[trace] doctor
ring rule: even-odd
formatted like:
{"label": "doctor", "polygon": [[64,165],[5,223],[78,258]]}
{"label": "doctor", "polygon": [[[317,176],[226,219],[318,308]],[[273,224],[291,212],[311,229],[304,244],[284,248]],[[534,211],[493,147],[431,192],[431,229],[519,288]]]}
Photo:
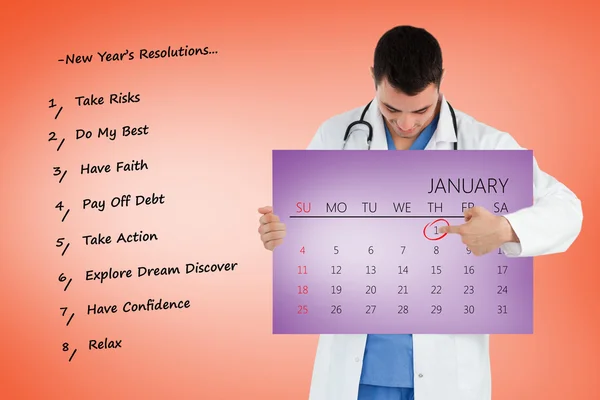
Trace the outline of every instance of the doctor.
{"label": "doctor", "polygon": [[[412,335],[321,335],[318,342],[309,399],[318,400],[491,400],[491,372],[489,352],[489,335],[468,335],[416,334]],[[377,43],[371,71],[376,90],[375,98],[364,114],[364,120],[372,125],[373,133],[370,150],[453,150],[486,149],[523,149],[511,135],[493,128],[458,110],[454,110],[440,91],[443,72],[441,50],[436,39],[424,29],[400,25],[386,32]],[[534,160],[534,205],[503,216],[496,215],[479,206],[466,211],[464,223],[446,228],[449,233],[461,235],[463,242],[478,256],[501,248],[508,257],[526,257],[565,252],[578,236],[582,225],[582,210],[580,201],[566,186],[541,170]],[[348,125],[360,119],[365,109],[365,105],[333,117],[321,124],[307,149],[367,149],[368,128],[363,124],[355,126],[344,144],[344,138]],[[265,248],[273,250],[285,239],[285,226],[270,207],[261,207],[258,230]],[[398,170],[397,174],[411,174],[408,170]]]}

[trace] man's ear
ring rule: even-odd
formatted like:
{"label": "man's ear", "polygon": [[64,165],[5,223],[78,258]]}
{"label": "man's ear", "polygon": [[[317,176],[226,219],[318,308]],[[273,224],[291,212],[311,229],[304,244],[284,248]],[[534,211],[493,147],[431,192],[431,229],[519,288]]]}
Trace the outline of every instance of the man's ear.
{"label": "man's ear", "polygon": [[375,86],[375,90],[377,90],[377,84],[375,80],[374,73],[374,69],[371,65],[370,70],[371,78],[372,78],[374,86]]}

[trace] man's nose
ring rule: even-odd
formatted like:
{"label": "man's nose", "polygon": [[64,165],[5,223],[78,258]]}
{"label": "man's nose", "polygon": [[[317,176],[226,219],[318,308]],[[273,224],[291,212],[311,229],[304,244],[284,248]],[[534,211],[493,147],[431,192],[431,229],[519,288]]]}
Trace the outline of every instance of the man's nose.
{"label": "man's nose", "polygon": [[397,119],[397,124],[399,128],[406,131],[410,130],[414,126],[414,122],[412,118],[408,117],[401,117]]}

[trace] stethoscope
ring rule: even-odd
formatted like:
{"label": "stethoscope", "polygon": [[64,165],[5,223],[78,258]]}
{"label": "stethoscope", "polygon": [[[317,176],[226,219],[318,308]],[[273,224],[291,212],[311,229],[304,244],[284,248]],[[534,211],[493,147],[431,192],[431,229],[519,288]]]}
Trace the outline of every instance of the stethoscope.
{"label": "stethoscope", "polygon": [[[352,133],[352,128],[357,125],[362,124],[367,126],[369,133],[367,139],[367,150],[370,150],[373,137],[373,127],[369,122],[364,120],[364,118],[372,102],[372,99],[365,107],[361,115],[360,119],[349,124],[347,128],[346,132],[344,136],[344,140],[342,150],[344,150],[348,139]],[[457,125],[455,113],[451,105],[447,102],[452,116],[454,131],[457,137],[457,142],[454,142],[453,145],[454,150],[457,150],[458,146],[458,138]]]}

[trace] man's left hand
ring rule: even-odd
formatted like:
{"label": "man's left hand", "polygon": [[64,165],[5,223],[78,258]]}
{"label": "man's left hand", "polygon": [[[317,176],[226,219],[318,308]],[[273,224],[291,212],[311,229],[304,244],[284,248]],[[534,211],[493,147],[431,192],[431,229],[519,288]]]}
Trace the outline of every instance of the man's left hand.
{"label": "man's left hand", "polygon": [[444,233],[459,234],[464,244],[477,256],[486,254],[498,248],[505,243],[519,241],[508,220],[502,216],[496,215],[492,213],[480,206],[477,206],[464,211],[465,223],[461,225],[440,227],[439,232]]}

